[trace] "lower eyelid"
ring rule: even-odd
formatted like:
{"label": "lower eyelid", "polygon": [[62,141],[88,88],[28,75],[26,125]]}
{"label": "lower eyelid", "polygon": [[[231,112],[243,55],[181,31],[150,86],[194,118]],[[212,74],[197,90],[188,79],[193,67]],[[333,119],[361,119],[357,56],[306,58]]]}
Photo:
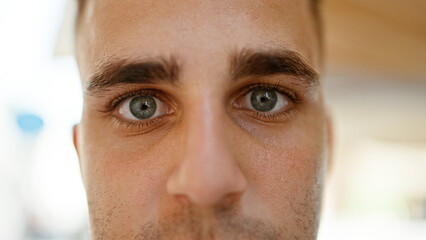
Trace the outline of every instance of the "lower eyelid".
{"label": "lower eyelid", "polygon": [[291,118],[297,111],[298,110],[294,108],[292,109],[278,113],[269,113],[253,112],[254,115],[253,116],[257,118],[267,122],[270,121],[278,120],[281,121],[285,121]]}
{"label": "lower eyelid", "polygon": [[137,135],[149,132],[155,129],[156,128],[151,128],[152,125],[157,124],[155,123],[162,120],[160,119],[152,119],[141,121],[127,121],[113,116],[112,121],[115,129],[124,130],[124,131],[133,132],[133,133],[129,135]]}

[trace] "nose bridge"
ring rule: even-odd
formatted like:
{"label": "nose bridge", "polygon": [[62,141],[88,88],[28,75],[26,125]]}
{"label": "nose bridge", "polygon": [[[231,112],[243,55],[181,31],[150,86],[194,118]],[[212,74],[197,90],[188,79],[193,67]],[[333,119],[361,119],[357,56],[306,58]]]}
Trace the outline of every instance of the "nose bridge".
{"label": "nose bridge", "polygon": [[205,94],[208,96],[202,96],[198,98],[199,104],[194,104],[193,108],[187,113],[188,117],[187,122],[188,124],[186,130],[187,138],[186,145],[187,143],[186,154],[196,153],[194,147],[196,146],[201,154],[212,156],[211,154],[220,150],[223,151],[226,146],[226,131],[225,129],[226,117],[223,109],[218,102],[218,101],[212,98],[211,94]]}
{"label": "nose bridge", "polygon": [[237,164],[235,159],[233,159],[232,152],[227,142],[226,117],[223,108],[221,108],[219,103],[215,101],[212,97],[204,96],[197,108],[199,109],[194,109],[188,116],[188,125],[186,129],[186,133],[187,139],[182,161],[182,165],[191,171],[192,176],[199,181],[208,186],[215,187],[221,187],[217,185],[223,184],[216,179],[221,176],[224,181],[224,176],[229,170],[233,171]]}
{"label": "nose bridge", "polygon": [[168,183],[168,190],[171,194],[176,195],[183,196],[193,204],[205,206],[218,204],[229,196],[239,195],[245,188],[245,180],[238,166],[237,160],[234,156],[228,143],[226,113],[223,105],[209,94],[205,94],[197,99],[198,104],[193,104],[191,108],[186,110],[185,123],[185,144],[181,158]]}

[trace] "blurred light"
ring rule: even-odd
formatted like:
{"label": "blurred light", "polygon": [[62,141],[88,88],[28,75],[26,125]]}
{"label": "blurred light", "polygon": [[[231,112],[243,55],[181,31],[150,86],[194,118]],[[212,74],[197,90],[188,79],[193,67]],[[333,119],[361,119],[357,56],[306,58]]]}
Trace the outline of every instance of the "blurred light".
{"label": "blurred light", "polygon": [[19,114],[16,119],[18,124],[18,125],[23,132],[30,133],[36,133],[40,132],[44,124],[43,120],[38,116],[34,114]]}

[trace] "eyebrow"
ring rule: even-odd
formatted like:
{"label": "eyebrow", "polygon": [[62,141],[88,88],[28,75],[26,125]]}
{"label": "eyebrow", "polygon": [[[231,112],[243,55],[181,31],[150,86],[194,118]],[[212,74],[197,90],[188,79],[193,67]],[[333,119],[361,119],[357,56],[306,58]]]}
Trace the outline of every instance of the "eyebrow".
{"label": "eyebrow", "polygon": [[319,75],[298,52],[287,50],[277,50],[258,52],[248,49],[236,53],[231,56],[231,78],[233,81],[246,77],[259,77],[277,75],[289,75],[295,77],[303,83],[311,86],[319,84]]}
{"label": "eyebrow", "polygon": [[175,84],[177,81],[179,73],[179,67],[175,58],[171,57],[167,60],[163,58],[151,59],[138,62],[129,62],[129,60],[123,60],[110,62],[105,64],[101,64],[97,71],[92,76],[89,80],[86,90],[88,92],[100,92],[117,85],[124,84],[131,84],[154,83],[163,81]]}
{"label": "eyebrow", "polygon": [[[307,86],[314,86],[318,84],[319,80],[319,75],[307,62],[300,54],[294,51],[288,50],[257,51],[250,49],[243,49],[230,55],[230,72],[231,80],[234,81],[247,77],[263,77],[275,75],[288,75],[296,77],[301,83]],[[169,59],[161,58],[144,60],[137,62],[132,62],[128,60],[113,61],[100,65],[98,69],[89,80],[86,91],[92,93],[107,91],[114,86],[126,84],[141,84],[165,82],[172,84],[176,84],[179,79],[180,67],[177,62],[175,57],[171,56]]]}

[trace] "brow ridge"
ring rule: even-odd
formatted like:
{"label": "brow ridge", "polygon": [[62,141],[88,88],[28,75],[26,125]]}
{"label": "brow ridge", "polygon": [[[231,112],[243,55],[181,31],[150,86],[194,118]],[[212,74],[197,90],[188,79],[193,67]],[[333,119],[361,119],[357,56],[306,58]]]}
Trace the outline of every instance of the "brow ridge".
{"label": "brow ridge", "polygon": [[117,85],[130,84],[155,83],[165,81],[174,84],[177,82],[179,74],[179,67],[175,59],[172,57],[168,60],[164,60],[164,58],[144,60],[136,62],[132,62],[128,60],[123,60],[108,62],[99,66],[97,71],[91,77],[87,86],[86,91],[91,92],[97,92],[107,90],[112,87]]}
{"label": "brow ridge", "polygon": [[[230,55],[230,76],[232,81],[236,81],[245,77],[263,77],[277,75],[288,75],[293,76],[300,80],[300,83],[312,86],[319,84],[319,75],[298,52],[290,50],[280,50],[258,51],[251,49],[245,49],[237,51]],[[89,80],[86,90],[88,92],[99,92],[106,91],[117,85],[167,82],[175,85],[178,81],[180,69],[175,57],[171,56],[167,61],[166,58],[149,59],[135,62],[128,60],[111,61],[100,65],[97,70]]]}
{"label": "brow ridge", "polygon": [[246,77],[259,77],[275,75],[290,75],[299,78],[304,84],[314,85],[318,84],[319,79],[319,75],[301,55],[295,51],[289,50],[255,51],[251,49],[245,49],[236,53],[231,56],[231,63],[230,67],[231,77],[233,81]]}

